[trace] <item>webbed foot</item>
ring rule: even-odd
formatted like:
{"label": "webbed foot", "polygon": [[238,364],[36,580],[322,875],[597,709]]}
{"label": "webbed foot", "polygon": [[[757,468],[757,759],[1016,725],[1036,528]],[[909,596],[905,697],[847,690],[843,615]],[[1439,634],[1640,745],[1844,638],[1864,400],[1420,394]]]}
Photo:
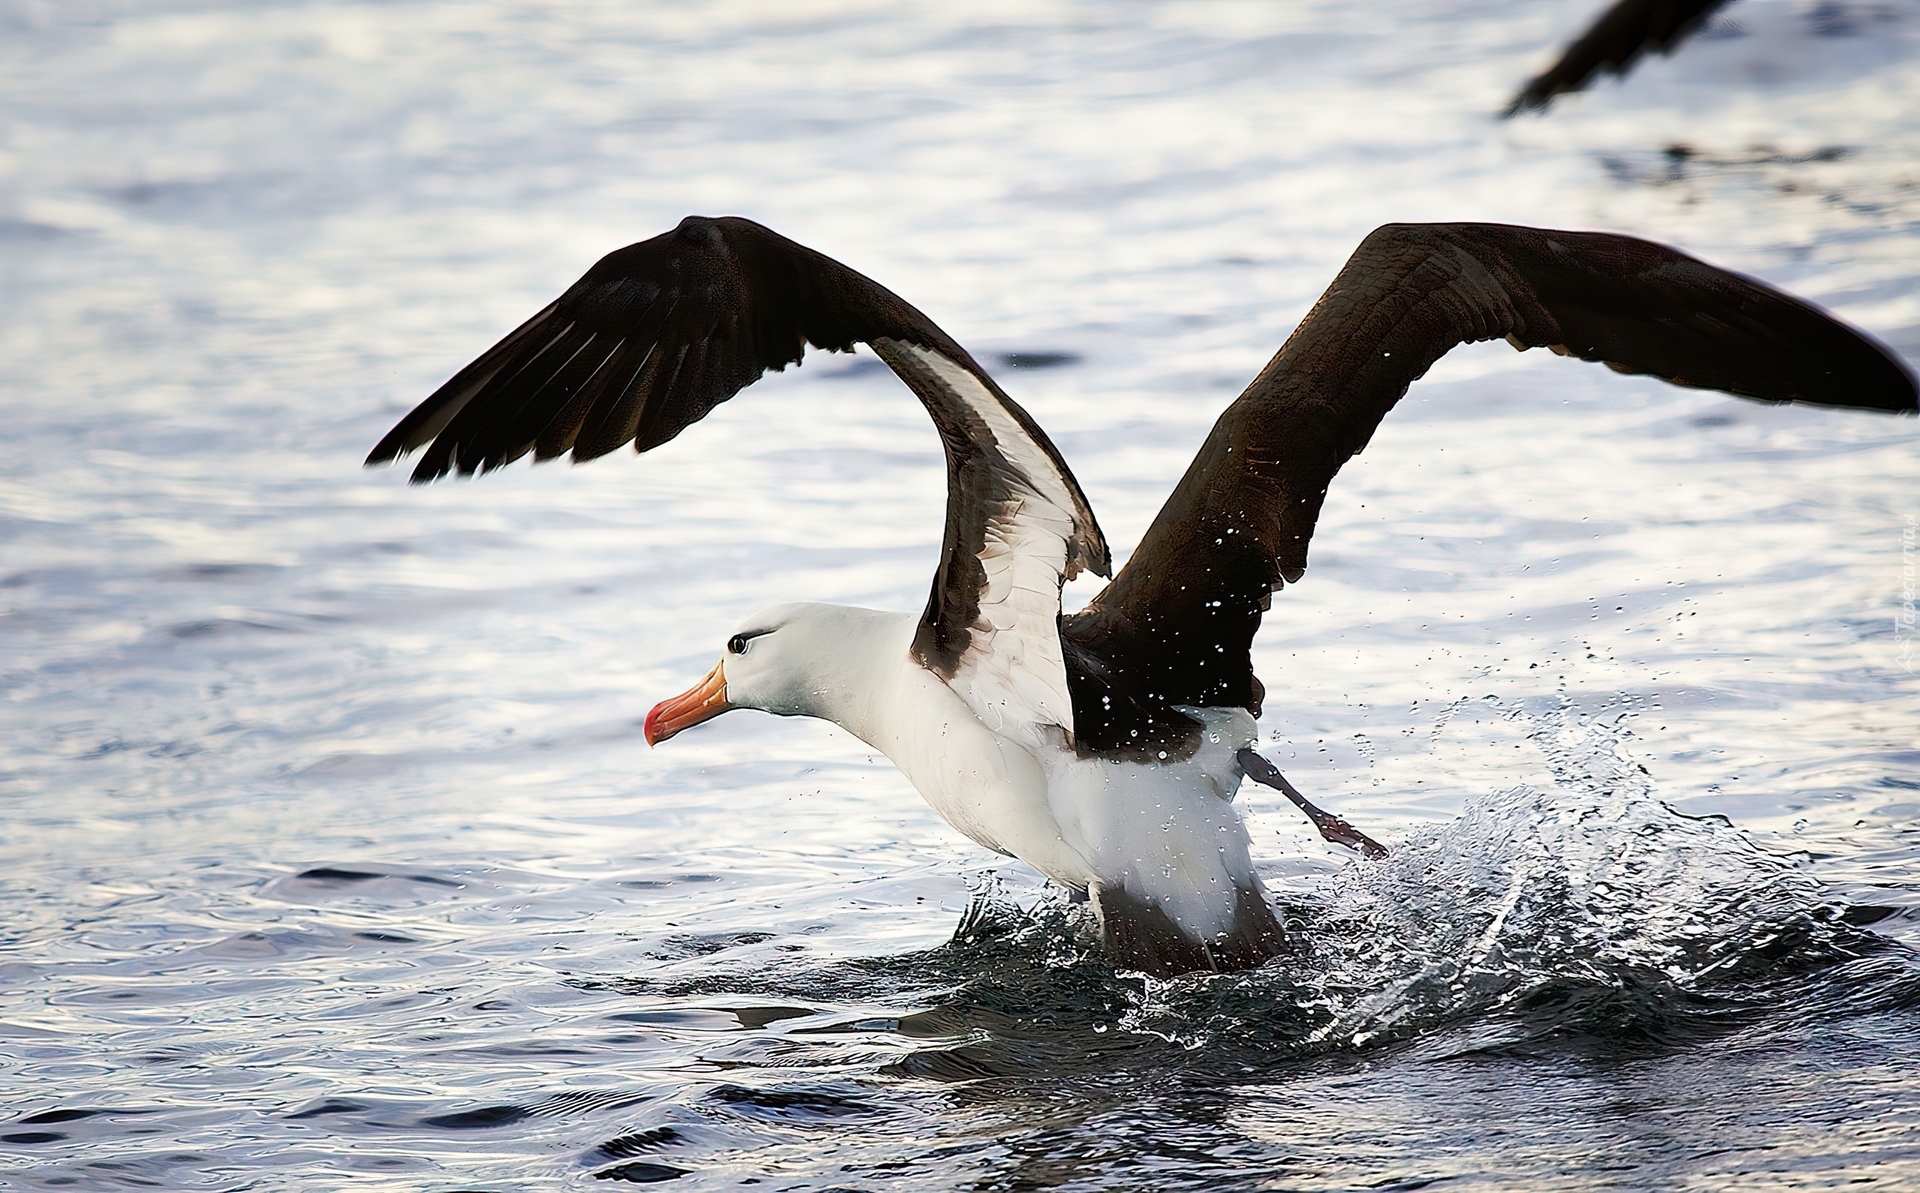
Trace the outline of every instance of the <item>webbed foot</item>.
{"label": "webbed foot", "polygon": [[1308,816],[1325,840],[1356,850],[1369,860],[1388,857],[1388,850],[1338,816],[1319,808],[1304,797],[1271,762],[1250,748],[1241,748],[1236,756],[1247,776],[1264,785],[1280,790]]}

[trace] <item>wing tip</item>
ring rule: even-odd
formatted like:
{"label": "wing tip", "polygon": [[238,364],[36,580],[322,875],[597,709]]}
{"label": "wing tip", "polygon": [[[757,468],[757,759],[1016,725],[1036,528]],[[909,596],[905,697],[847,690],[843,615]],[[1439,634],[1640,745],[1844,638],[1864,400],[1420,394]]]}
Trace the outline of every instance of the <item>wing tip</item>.
{"label": "wing tip", "polygon": [[1111,552],[1096,522],[1092,522],[1090,509],[1088,515],[1088,532],[1084,533],[1076,544],[1076,557],[1070,564],[1105,579],[1112,580]]}
{"label": "wing tip", "polygon": [[1535,81],[1530,83],[1513,96],[1497,115],[1500,120],[1510,120],[1522,114],[1541,114],[1547,111],[1555,95],[1552,91],[1542,92],[1536,90]]}
{"label": "wing tip", "polygon": [[1867,408],[1878,410],[1898,416],[1909,416],[1920,415],[1920,395],[1910,390],[1891,403],[1875,405]]}
{"label": "wing tip", "polygon": [[1856,396],[1853,404],[1859,408],[1875,410],[1900,415],[1912,415],[1920,412],[1920,388],[1911,372],[1898,360],[1890,360],[1896,375],[1884,387],[1875,387],[1870,397],[1863,401]]}
{"label": "wing tip", "polygon": [[417,445],[406,442],[413,411],[389,430],[372,449],[363,462],[363,467],[372,468],[393,462],[411,452]]}
{"label": "wing tip", "polygon": [[1861,384],[1843,405],[1898,414],[1920,414],[1920,381],[1913,369],[1899,353],[1873,336],[1836,318],[1835,322],[1853,334],[1875,358],[1865,364],[1860,372],[1880,375]]}
{"label": "wing tip", "polygon": [[1901,355],[1887,346],[1876,341],[1875,346],[1879,348],[1890,364],[1897,379],[1898,405],[1891,407],[1896,413],[1909,414],[1920,413],[1920,377],[1916,377],[1915,371]]}

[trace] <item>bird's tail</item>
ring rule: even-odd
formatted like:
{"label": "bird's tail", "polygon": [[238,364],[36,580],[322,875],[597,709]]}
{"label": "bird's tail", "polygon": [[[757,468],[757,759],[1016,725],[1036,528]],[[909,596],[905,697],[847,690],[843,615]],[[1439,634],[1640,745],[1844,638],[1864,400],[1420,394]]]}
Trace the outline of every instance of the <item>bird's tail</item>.
{"label": "bird's tail", "polygon": [[1116,965],[1163,977],[1192,972],[1224,972],[1254,968],[1289,949],[1283,931],[1259,885],[1238,888],[1231,928],[1203,941],[1183,933],[1166,911],[1117,885],[1106,886],[1096,882],[1090,888],[1091,901],[1100,924],[1102,944]]}

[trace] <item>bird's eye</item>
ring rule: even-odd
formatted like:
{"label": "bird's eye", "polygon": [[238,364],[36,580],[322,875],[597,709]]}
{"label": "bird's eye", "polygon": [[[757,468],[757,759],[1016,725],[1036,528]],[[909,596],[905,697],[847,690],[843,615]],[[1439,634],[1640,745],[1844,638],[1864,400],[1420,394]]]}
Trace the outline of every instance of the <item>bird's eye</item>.
{"label": "bird's eye", "polygon": [[748,640],[744,635],[736,634],[729,639],[726,645],[727,652],[734,655],[741,655],[747,650]]}

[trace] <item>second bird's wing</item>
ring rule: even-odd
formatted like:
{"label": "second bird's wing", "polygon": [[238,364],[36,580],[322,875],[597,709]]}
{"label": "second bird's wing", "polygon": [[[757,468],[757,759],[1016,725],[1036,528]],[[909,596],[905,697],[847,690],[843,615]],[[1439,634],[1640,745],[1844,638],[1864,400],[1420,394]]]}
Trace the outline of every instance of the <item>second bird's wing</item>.
{"label": "second bird's wing", "polygon": [[1600,72],[1624,75],[1644,52],[1650,49],[1669,54],[1727,0],[1618,0],[1573,41],[1552,66],[1528,81],[1502,114],[1508,118],[1527,110],[1544,110],[1559,94],[1583,89]]}

